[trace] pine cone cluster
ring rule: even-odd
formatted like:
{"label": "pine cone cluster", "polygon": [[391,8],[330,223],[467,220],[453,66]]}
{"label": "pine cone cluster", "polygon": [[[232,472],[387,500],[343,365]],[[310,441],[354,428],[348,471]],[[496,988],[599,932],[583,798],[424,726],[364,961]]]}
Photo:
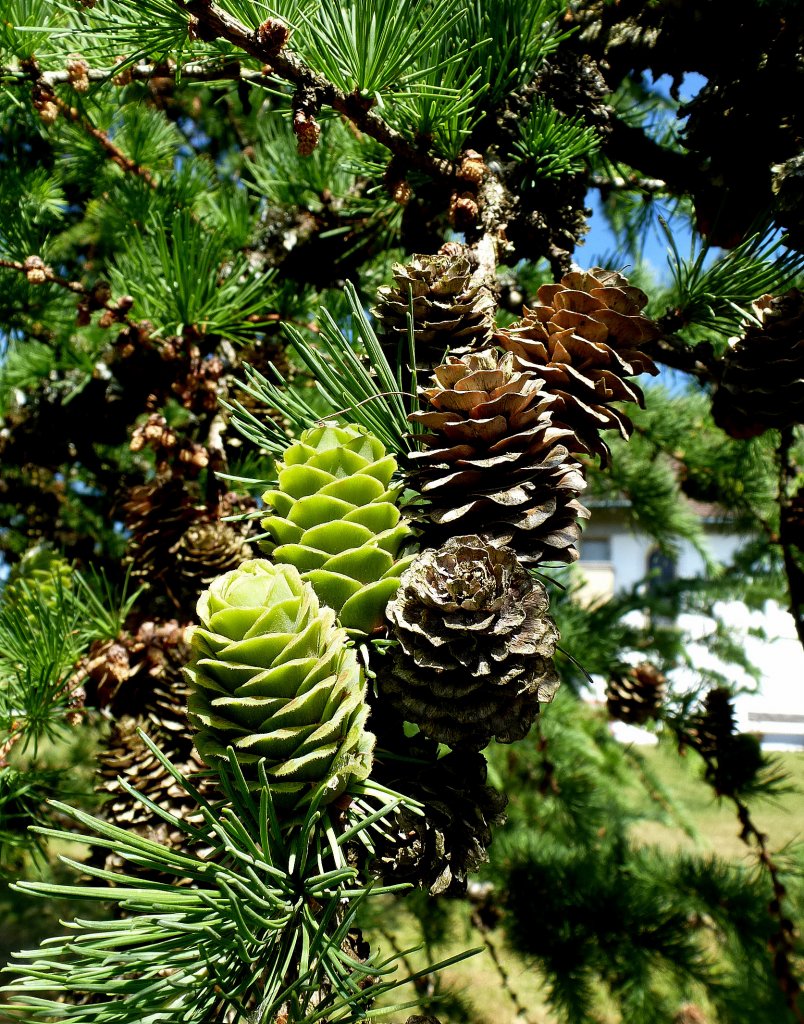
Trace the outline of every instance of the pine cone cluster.
{"label": "pine cone cluster", "polygon": [[345,646],[346,633],[335,625],[334,611],[321,606],[312,588],[293,567],[254,558],[215,580],[198,601],[199,626],[193,630],[191,660],[185,671],[192,691],[187,705],[197,751],[206,763],[224,761],[231,746],[246,777],[258,789],[258,762],[262,759],[275,806],[291,812],[304,806],[318,792],[326,802],[341,794],[351,777],[365,778],[370,768],[373,736],[364,729],[369,707],[365,703],[365,685],[355,651]]}
{"label": "pine cone cluster", "polygon": [[525,737],[542,703],[551,701],[559,681],[552,661],[559,635],[548,613],[548,599],[544,587],[529,575],[510,548],[496,547],[476,536],[451,538],[442,548],[424,550],[404,573],[398,593],[388,605],[387,614],[392,636],[400,643],[382,677],[380,693],[404,719],[417,725],[426,736],[452,746],[480,750],[494,737],[505,743]]}
{"label": "pine cone cluster", "polygon": [[504,823],[507,797],[487,784],[487,764],[482,754],[466,751],[454,751],[435,761],[435,751],[425,760],[399,762],[388,766],[383,776],[391,787],[406,794],[423,805],[421,814],[404,807],[396,813],[381,839],[375,845],[375,858],[370,870],[386,884],[409,883],[427,889],[430,895],[461,896],[466,890],[467,876],[488,860],[486,851],[492,840],[492,827]]}
{"label": "pine cone cluster", "polygon": [[795,288],[779,296],[763,295],[752,307],[759,323],[749,323],[742,337],[733,339],[723,361],[722,377],[713,399],[712,409],[715,422],[733,438],[746,438],[758,435],[770,428],[781,428],[804,421],[804,293]]}
{"label": "pine cone cluster", "polygon": [[408,345],[408,317],[412,301],[413,324],[417,363],[426,367],[441,362],[447,350],[456,354],[488,345],[494,326],[495,301],[489,289],[473,280],[471,263],[461,254],[415,255],[407,265],[397,264],[393,267],[394,285],[379,288],[377,305],[372,311],[382,329],[389,361],[395,366],[400,351],[402,364],[407,363]]}
{"label": "pine cone cluster", "polygon": [[268,538],[261,544],[273,562],[293,565],[313,587],[320,600],[336,611],[340,624],[354,637],[365,636],[382,627],[384,607],[399,585],[399,577],[411,558],[398,558],[400,547],[412,532],[397,508],[400,488],[391,484],[398,464],[378,439],[353,427],[341,427],[329,423],[304,431],[297,442],[289,446],[277,468],[278,486],[265,492],[263,499],[272,514],[261,521]]}
{"label": "pine cone cluster", "polygon": [[641,313],[648,297],[618,273],[597,268],[566,274],[559,283],[543,285],[538,290],[539,305],[525,309],[521,321],[496,333],[495,340],[514,355],[516,368],[532,372],[545,381],[545,390],[557,399],[553,411],[553,421],[572,430],[578,441],[574,450],[598,453],[605,464],[609,457],[608,447],[598,434],[600,430],[617,429],[626,440],[633,429],[629,419],[613,403],[621,401],[644,404],[641,389],[628,378],[644,373],[656,374],[659,370],[641,348],[659,335],[656,325]]}
{"label": "pine cone cluster", "polygon": [[425,450],[410,453],[410,485],[422,494],[423,504],[409,506],[410,515],[423,523],[427,539],[436,542],[458,532],[475,533],[513,548],[525,563],[554,560],[568,562],[577,558],[576,542],[581,534],[577,519],[589,513],[577,500],[586,485],[580,466],[568,456],[568,447],[575,444],[571,430],[553,424],[551,412],[555,399],[545,393],[543,383],[535,373],[516,369],[513,354],[500,355],[488,349],[460,358],[451,357],[435,370],[432,387],[421,389],[422,409],[408,416],[411,421],[424,427],[427,432],[418,437]]}
{"label": "pine cone cluster", "polygon": [[656,717],[663,704],[667,689],[667,678],[654,666],[647,662],[634,666],[623,665],[610,679],[606,691],[607,706],[610,717],[628,724],[641,725]]}

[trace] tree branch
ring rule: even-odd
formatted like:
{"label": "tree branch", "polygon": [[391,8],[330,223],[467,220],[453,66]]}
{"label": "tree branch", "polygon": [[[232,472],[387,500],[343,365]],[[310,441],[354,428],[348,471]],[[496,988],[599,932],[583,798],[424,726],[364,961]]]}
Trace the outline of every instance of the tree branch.
{"label": "tree branch", "polygon": [[68,279],[58,274],[37,255],[32,255],[22,261],[0,258],[0,268],[11,269],[24,274],[31,285],[54,284],[76,295],[80,296],[81,300],[78,305],[79,313],[83,310],[87,317],[93,310],[105,310],[104,315],[108,321],[105,326],[110,326],[112,322],[123,323],[133,323],[128,315],[134,300],[129,296],[123,296],[116,300],[112,299],[109,286],[104,282],[99,282],[91,288],[78,281]]}
{"label": "tree branch", "polygon": [[57,94],[53,93],[51,100],[65,117],[80,125],[82,129],[99,143],[106,153],[110,160],[126,172],[141,178],[151,188],[158,189],[158,184],[150,170],[138,164],[130,158],[117,146],[111,140],[106,132],[94,126],[88,118],[80,113],[77,108],[71,106]]}
{"label": "tree branch", "polygon": [[773,971],[793,1017],[800,1024],[804,1024],[804,1012],[800,1007],[798,997],[801,987],[793,971],[796,931],[793,923],[784,911],[784,902],[788,893],[781,879],[779,870],[767,846],[767,836],[754,825],[747,806],[736,795],[733,799],[741,827],[740,838],[750,848],[755,847],[760,864],[768,872],[773,890],[773,899],[769,905],[769,914],[778,924],[777,931],[769,938],[769,947],[773,957]]}
{"label": "tree branch", "polygon": [[297,90],[312,93],[318,104],[330,106],[352,122],[359,130],[382,144],[407,165],[417,168],[434,178],[450,180],[456,178],[456,167],[450,162],[433,156],[430,152],[413,144],[369,107],[372,101],[356,93],[345,94],[323,76],[313,70],[291,51],[260,40],[258,32],[254,32],[209,0],[175,0],[178,6],[196,19],[199,27],[195,31],[204,39],[223,38],[269,67],[272,74],[295,85]]}
{"label": "tree branch", "polygon": [[613,113],[609,122],[610,132],[605,141],[605,154],[617,162],[621,162],[642,172],[647,178],[661,179],[663,190],[680,196],[689,192],[694,180],[689,156],[663,146],[649,137],[642,129],[626,124]]}

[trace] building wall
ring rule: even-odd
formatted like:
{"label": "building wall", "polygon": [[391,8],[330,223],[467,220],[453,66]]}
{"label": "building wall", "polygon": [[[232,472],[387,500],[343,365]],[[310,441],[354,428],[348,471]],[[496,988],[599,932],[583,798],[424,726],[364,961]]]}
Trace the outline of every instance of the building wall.
{"label": "building wall", "polygon": [[[723,602],[718,607],[719,615],[742,641],[750,660],[761,669],[762,675],[758,688],[750,676],[730,666],[727,670],[736,686],[756,691],[742,694],[735,700],[740,729],[762,733],[764,747],[778,749],[804,749],[804,653],[798,640],[792,617],[776,602],[768,602],[762,612],[752,612],[739,602]],[[651,552],[656,547],[650,537],[630,531],[617,511],[599,509],[585,535],[578,570],[588,580],[581,595],[582,600],[597,600],[621,590],[630,589],[646,576]],[[725,668],[718,665],[699,640],[711,629],[711,621],[705,616],[684,615],[679,622],[689,636],[688,652],[699,667]],[[719,563],[728,564],[743,541],[739,536],[714,526],[705,530],[710,556]],[[700,553],[689,543],[683,543],[676,559],[676,575],[687,578],[705,572],[705,563]],[[697,684],[697,673],[679,669],[673,681],[681,690]],[[756,628],[763,628],[770,639],[762,641],[749,632]],[[593,697],[601,700],[604,684],[601,680]],[[635,740],[635,732],[629,732],[628,741]],[[609,557],[601,557],[607,544]]]}

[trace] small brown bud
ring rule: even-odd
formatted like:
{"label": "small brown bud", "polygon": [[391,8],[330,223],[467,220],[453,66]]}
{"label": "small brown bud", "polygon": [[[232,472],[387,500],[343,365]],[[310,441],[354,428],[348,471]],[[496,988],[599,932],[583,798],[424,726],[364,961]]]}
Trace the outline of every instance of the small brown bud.
{"label": "small brown bud", "polygon": [[473,226],[476,221],[479,211],[476,199],[471,192],[458,193],[454,192],[450,200],[449,213],[450,222],[457,231],[463,231]]}
{"label": "small brown bud", "polygon": [[26,258],[22,265],[29,283],[37,285],[45,283],[48,278],[48,269],[41,257],[32,255]]}
{"label": "small brown bud", "polygon": [[402,206],[406,206],[409,202],[412,196],[412,190],[408,181],[403,179],[388,186],[390,195],[395,202]]}
{"label": "small brown bud", "polygon": [[91,313],[89,304],[86,300],[82,300],[77,306],[76,317],[76,326],[80,327],[84,327],[89,325],[91,321]]}
{"label": "small brown bud", "polygon": [[297,150],[300,156],[310,156],[316,148],[320,138],[321,128],[315,117],[302,110],[297,110],[293,117],[293,130],[297,139]]}
{"label": "small brown bud", "polygon": [[90,83],[88,75],[89,69],[88,63],[80,57],[75,57],[68,62],[66,66],[70,83],[76,92],[85,93],[89,91]]}
{"label": "small brown bud", "polygon": [[456,258],[464,255],[464,247],[461,243],[453,242],[445,242],[439,250],[439,255],[443,255],[452,258]]}
{"label": "small brown bud", "polygon": [[98,281],[91,291],[92,301],[99,307],[105,306],[110,299],[112,294],[110,285],[104,281]]}
{"label": "small brown bud", "polygon": [[[112,77],[112,82],[117,86],[125,86],[131,83],[133,78],[131,65],[127,65]],[[120,55],[116,59],[117,65],[128,59],[124,55]]]}
{"label": "small brown bud", "polygon": [[112,310],[104,310],[98,321],[98,326],[103,329],[109,329],[115,321],[115,316]]}
{"label": "small brown bud", "polygon": [[38,104],[36,104],[40,120],[47,125],[52,125],[58,119],[59,113],[59,108],[55,103],[49,100],[45,100]]}
{"label": "small brown bud", "polygon": [[258,43],[268,51],[269,55],[276,54],[287,43],[290,33],[288,26],[278,19],[269,18],[258,27],[255,33]]}
{"label": "small brown bud", "polygon": [[203,446],[193,444],[191,448],[183,448],[179,453],[179,459],[181,462],[188,463],[197,469],[207,468],[209,461],[209,454]]}
{"label": "small brown bud", "polygon": [[485,177],[488,173],[488,168],[479,152],[472,150],[466,150],[462,155],[458,171],[459,177],[463,178],[475,184],[479,184]]}

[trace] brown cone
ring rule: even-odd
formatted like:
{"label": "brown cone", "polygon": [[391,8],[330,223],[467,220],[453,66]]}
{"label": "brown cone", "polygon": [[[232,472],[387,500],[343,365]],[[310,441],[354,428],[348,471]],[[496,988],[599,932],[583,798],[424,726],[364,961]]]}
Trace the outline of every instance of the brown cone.
{"label": "brown cone", "polygon": [[630,420],[611,403],[622,401],[644,404],[640,387],[625,378],[645,373],[655,374],[659,371],[640,347],[658,336],[658,328],[642,312],[648,297],[616,272],[595,268],[566,274],[558,284],[543,285],[538,291],[539,305],[525,309],[521,321],[498,332],[494,340],[514,354],[518,369],[532,371],[546,381],[545,390],[557,398],[552,413],[555,422],[572,430],[584,447],[572,449],[598,453],[605,464],[609,456],[608,447],[598,434],[601,430],[618,429],[624,438],[629,438],[632,428]]}
{"label": "brown cone", "polygon": [[396,264],[393,269],[394,285],[380,287],[377,305],[372,311],[380,324],[389,361],[394,365],[400,350],[403,364],[407,363],[408,343],[408,315],[412,293],[414,328],[417,362],[420,366],[429,367],[442,361],[447,350],[454,353],[480,348],[488,344],[494,327],[495,300],[488,289],[472,279],[472,267],[464,255],[414,255],[408,265]]}
{"label": "brown cone", "polygon": [[576,544],[581,532],[577,520],[589,513],[576,499],[586,486],[581,467],[569,457],[567,445],[575,441],[570,431],[552,424],[550,410],[554,399],[544,394],[542,382],[532,373],[515,371],[513,355],[499,356],[494,350],[488,349],[461,358],[450,358],[435,370],[432,387],[421,389],[422,409],[408,418],[428,431],[418,437],[426,450],[410,454],[410,485],[423,496],[423,502],[409,507],[409,515],[422,523],[427,540],[437,543],[456,533],[476,533],[492,541],[513,547],[523,562],[572,561],[577,558]]}
{"label": "brown cone", "polygon": [[399,643],[380,682],[380,694],[404,720],[417,724],[426,737],[466,749],[482,750],[493,737],[507,743],[525,737],[542,703],[551,701],[559,682],[552,660],[560,636],[549,614],[546,589],[523,568],[512,549],[490,545],[476,535],[450,539],[440,550],[429,549],[419,554],[402,576],[398,592],[385,609],[392,635]]}
{"label": "brown cone", "polygon": [[666,693],[667,685],[665,676],[654,666],[649,663],[643,663],[636,666],[625,666],[610,679],[606,692],[607,706],[610,717],[628,724],[641,725],[655,717],[662,706]]}
{"label": "brown cone", "polygon": [[186,587],[199,591],[216,577],[239,566],[241,562],[252,555],[250,547],[241,534],[228,524],[215,521],[200,521],[190,526],[183,534],[176,548],[178,570],[184,578]]}
{"label": "brown cone", "polygon": [[701,755],[706,765],[705,776],[718,795],[733,796],[752,782],[764,764],[759,739],[751,733],[737,733],[732,694],[724,687],[716,687],[707,693],[700,711],[692,719],[688,735],[692,745]]}
{"label": "brown cone", "polygon": [[723,361],[722,378],[713,398],[712,411],[716,423],[732,437],[745,438],[758,435],[769,428],[781,428],[804,421],[804,294],[795,288],[779,296],[764,295],[753,305],[754,312],[761,325],[749,324],[742,337],[733,339]]}
{"label": "brown cone", "polygon": [[[188,628],[171,619],[165,622],[146,621],[141,623],[135,634],[125,631],[116,640],[95,645],[79,670],[78,678],[89,693],[89,702],[103,709],[114,721],[105,749],[99,755],[99,790],[108,796],[103,813],[112,823],[169,844],[181,844],[181,833],[169,829],[165,822],[137,801],[120,783],[119,777],[163,807],[182,817],[190,813],[192,802],[147,747],[136,731],[142,729],[186,776],[204,770],[193,749],[193,737],[186,714],[187,688],[181,669],[189,657]],[[106,855],[106,866],[118,865],[113,855]]]}
{"label": "brown cone", "polygon": [[184,482],[180,477],[174,477],[165,481],[139,485],[132,488],[124,507],[126,527],[130,532],[127,556],[132,568],[132,577],[171,595],[175,589],[175,550],[187,528],[197,516]]}
{"label": "brown cone", "polygon": [[507,797],[487,784],[487,764],[481,753],[454,751],[437,760],[401,761],[379,767],[383,778],[392,788],[399,789],[422,804],[422,814],[405,807],[396,812],[381,839],[375,843],[375,858],[370,869],[386,884],[409,883],[426,889],[432,895],[460,896],[466,891],[467,875],[489,859],[486,851],[492,840],[492,826],[504,823]]}

